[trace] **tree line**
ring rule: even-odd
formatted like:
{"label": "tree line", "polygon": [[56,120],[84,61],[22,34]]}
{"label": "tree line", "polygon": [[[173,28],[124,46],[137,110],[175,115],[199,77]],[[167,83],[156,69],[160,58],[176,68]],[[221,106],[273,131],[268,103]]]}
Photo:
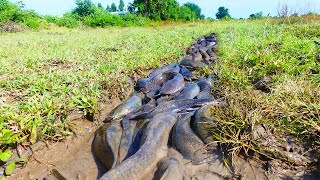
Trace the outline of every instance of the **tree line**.
{"label": "tree line", "polygon": [[[135,0],[127,5],[124,4],[123,0],[119,0],[119,6],[114,3],[105,7],[100,3],[96,4],[91,1],[93,0],[76,0],[75,3],[76,7],[63,15],[62,17],[54,16],[41,16],[34,11],[25,9],[25,5],[20,1],[16,3],[13,3],[8,0],[0,0],[0,26],[8,21],[22,24],[35,29],[41,26],[45,27],[52,23],[70,28],[77,27],[82,25],[94,27],[119,26],[140,26],[147,25],[152,22],[159,21],[187,21],[204,20],[205,18],[200,7],[197,4],[189,2],[181,5],[175,0]],[[228,8],[224,7],[219,7],[216,14],[216,18],[225,20],[232,19]],[[249,19],[258,19],[263,18],[262,12],[258,12],[249,16]],[[121,15],[117,14],[118,11],[126,11]]]}
{"label": "tree line", "polygon": [[[41,16],[34,11],[29,10],[25,10],[25,5],[20,1],[17,3],[13,3],[8,0],[0,0],[0,25],[9,21],[19,23],[35,29],[41,26],[46,26],[50,23],[56,24],[59,26],[63,26],[71,28],[82,25],[94,27],[117,26],[142,26],[147,24],[152,21],[161,21],[165,20],[174,21],[188,21],[201,20],[205,18],[201,11],[201,9],[197,4],[189,2],[181,5],[175,0],[135,0],[126,6],[122,0],[120,0],[118,6],[114,3],[105,7],[100,3],[96,4],[91,1],[93,0],[76,0],[75,3],[76,7],[70,11],[65,13],[62,17],[54,16]],[[112,12],[116,12],[118,11],[126,11],[122,16]]]}

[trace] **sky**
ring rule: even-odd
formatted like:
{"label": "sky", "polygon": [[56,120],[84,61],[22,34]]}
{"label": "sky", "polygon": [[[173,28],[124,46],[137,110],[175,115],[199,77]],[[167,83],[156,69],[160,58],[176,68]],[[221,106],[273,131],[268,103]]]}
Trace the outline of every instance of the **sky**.
{"label": "sky", "polygon": [[[264,15],[277,16],[277,8],[279,4],[287,4],[291,12],[305,13],[309,11],[320,13],[320,0],[177,0],[181,5],[187,2],[192,2],[198,4],[201,8],[203,14],[207,17],[215,17],[217,10],[220,6],[224,6],[228,8],[230,13],[233,18],[247,18],[251,14],[262,11]],[[28,9],[34,10],[42,15],[55,15],[62,16],[66,12],[70,10],[75,7],[75,0],[22,0]],[[120,0],[91,0],[95,3],[101,3],[105,7],[109,4],[110,6],[113,1],[118,5]],[[134,0],[124,0],[125,5]],[[19,0],[10,0],[16,2]]]}

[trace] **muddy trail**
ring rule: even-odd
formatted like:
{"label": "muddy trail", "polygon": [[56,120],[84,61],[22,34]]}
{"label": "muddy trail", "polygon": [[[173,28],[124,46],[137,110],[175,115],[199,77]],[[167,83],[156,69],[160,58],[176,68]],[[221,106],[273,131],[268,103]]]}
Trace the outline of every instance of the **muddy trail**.
{"label": "muddy trail", "polygon": [[[277,152],[279,159],[262,156],[250,157],[246,152],[231,156],[228,148],[213,139],[211,129],[217,124],[210,116],[210,107],[228,108],[228,100],[212,92],[213,87],[217,85],[220,79],[214,72],[202,76],[198,75],[202,68],[213,69],[214,64],[218,59],[217,49],[218,41],[214,33],[198,39],[188,48],[183,59],[177,63],[162,66],[150,73],[148,77],[139,79],[124,102],[116,100],[111,104],[106,106],[98,119],[98,123],[85,120],[81,112],[76,112],[68,118],[78,127],[73,130],[76,136],[67,138],[64,142],[50,143],[41,142],[29,148],[18,148],[19,155],[30,157],[29,161],[13,175],[8,179],[103,179],[141,179],[145,180],[154,179],[287,179],[319,179],[319,173],[317,169],[313,172],[306,168],[306,164],[316,164],[316,158],[313,154],[291,142],[286,141],[280,142],[265,125],[257,125],[252,131],[252,137],[264,147],[269,147],[270,151]],[[282,159],[289,159],[292,164],[283,163]],[[105,122],[100,127],[101,122]]]}

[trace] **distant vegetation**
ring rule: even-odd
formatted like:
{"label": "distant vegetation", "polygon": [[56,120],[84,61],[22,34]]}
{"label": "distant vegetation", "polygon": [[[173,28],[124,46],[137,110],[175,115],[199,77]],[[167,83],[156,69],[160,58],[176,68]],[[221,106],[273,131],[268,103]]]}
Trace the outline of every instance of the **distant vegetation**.
{"label": "distant vegetation", "polygon": [[[46,27],[49,23],[53,23],[59,26],[62,26],[70,28],[78,27],[82,25],[93,27],[120,26],[143,26],[152,21],[160,21],[164,20],[175,21],[187,21],[200,20],[205,18],[203,14],[201,14],[201,8],[197,5],[193,3],[187,3],[181,6],[179,4],[176,0],[169,0],[165,2],[159,0],[145,3],[140,0],[135,0],[126,7],[123,0],[120,0],[118,7],[114,2],[111,6],[103,7],[101,3],[95,4],[90,0],[75,0],[76,7],[72,10],[65,13],[62,17],[52,16],[41,16],[37,13],[35,11],[25,10],[25,6],[22,2],[14,3],[7,0],[0,0],[0,25],[9,22],[13,22],[25,25],[31,28],[36,29],[42,26]],[[118,11],[126,11],[123,16],[112,12],[116,12]]]}
{"label": "distant vegetation", "polygon": [[[175,0],[155,0],[151,1],[141,0],[134,0],[126,6],[122,0],[119,1],[119,5],[113,3],[105,7],[100,3],[96,4],[91,1],[93,0],[75,0],[76,7],[63,15],[62,17],[45,15],[47,16],[42,16],[34,11],[25,9],[25,5],[20,1],[17,3],[13,3],[8,0],[0,0],[0,30],[5,31],[18,31],[26,26],[33,29],[44,28],[48,28],[52,23],[62,27],[73,28],[81,26],[97,27],[118,26],[145,26],[157,24],[162,21],[180,21],[184,22],[204,20],[205,18],[200,7],[197,4],[189,2],[181,5]],[[222,6],[218,8],[215,19],[228,20],[232,19],[228,8]],[[278,6],[278,17],[298,16],[297,13],[291,13],[285,3]],[[249,15],[248,19],[259,19],[264,18],[262,12]],[[208,16],[207,21],[215,20],[209,17]],[[304,14],[311,14],[309,12]]]}

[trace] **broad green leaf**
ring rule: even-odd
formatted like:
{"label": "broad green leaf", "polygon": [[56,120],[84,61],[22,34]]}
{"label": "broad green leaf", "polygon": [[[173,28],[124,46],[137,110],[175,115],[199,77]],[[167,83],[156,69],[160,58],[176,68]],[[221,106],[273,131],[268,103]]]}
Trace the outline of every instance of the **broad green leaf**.
{"label": "broad green leaf", "polygon": [[5,150],[7,151],[1,153],[0,156],[0,160],[4,162],[6,162],[12,155],[12,153],[10,149]]}
{"label": "broad green leaf", "polygon": [[7,166],[5,168],[5,174],[7,175],[11,175],[14,171],[16,166],[15,162],[11,161],[12,162],[9,162]]}

